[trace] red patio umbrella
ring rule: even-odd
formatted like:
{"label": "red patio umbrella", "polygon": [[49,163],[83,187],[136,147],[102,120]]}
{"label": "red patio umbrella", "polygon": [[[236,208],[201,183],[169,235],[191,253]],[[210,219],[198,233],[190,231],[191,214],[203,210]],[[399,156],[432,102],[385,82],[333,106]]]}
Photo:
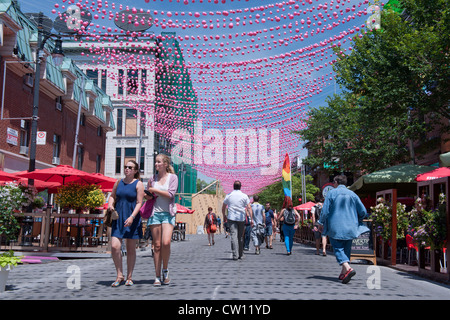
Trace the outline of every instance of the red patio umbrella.
{"label": "red patio umbrella", "polygon": [[17,176],[15,174],[6,172],[1,170],[0,171],[0,180],[3,181],[12,181],[17,179]]}
{"label": "red patio umbrella", "polygon": [[70,182],[83,183],[92,183],[92,184],[103,181],[83,171],[75,169],[68,165],[60,165],[50,168],[42,169],[17,175],[17,176],[21,178],[36,179],[41,180],[47,182],[56,182],[64,185]]}
{"label": "red patio umbrella", "polygon": [[310,210],[317,204],[315,203],[310,201],[310,202],[305,203],[297,206],[293,208],[296,210]]}
{"label": "red patio umbrella", "polygon": [[[39,180],[35,180],[34,182],[34,186],[38,192],[40,192],[46,189],[52,188],[56,188],[61,185],[60,183],[52,182],[46,182]],[[28,179],[26,178],[16,178],[14,181],[18,184],[20,184],[24,186],[28,186]],[[0,181],[0,185],[1,183],[2,185],[11,181]]]}
{"label": "red patio umbrella", "polygon": [[441,167],[434,170],[420,174],[416,176],[415,180],[419,182],[422,181],[427,181],[436,179],[450,176],[450,168],[446,167]]}
{"label": "red patio umbrella", "polygon": [[100,173],[94,173],[90,174],[92,177],[93,175],[94,179],[102,180],[98,182],[95,182],[95,184],[99,185],[102,190],[102,191],[107,192],[113,191],[112,190],[117,179],[106,176]]}
{"label": "red patio umbrella", "polygon": [[195,210],[188,209],[188,208],[179,204],[176,204],[177,209],[177,213],[184,213],[191,214],[195,212]]}

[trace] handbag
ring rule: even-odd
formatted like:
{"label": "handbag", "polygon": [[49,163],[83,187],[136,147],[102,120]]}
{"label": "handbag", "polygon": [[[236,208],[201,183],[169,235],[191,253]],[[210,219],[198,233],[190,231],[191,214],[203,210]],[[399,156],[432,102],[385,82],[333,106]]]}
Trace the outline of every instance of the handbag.
{"label": "handbag", "polygon": [[214,224],[214,219],[212,213],[210,216],[210,231],[211,233],[215,233],[217,231],[217,227],[215,223]]}
{"label": "handbag", "polygon": [[153,207],[156,200],[157,199],[154,198],[147,200],[144,204],[140,209],[140,214],[142,218],[147,219],[151,217],[153,212]]}
{"label": "handbag", "polygon": [[108,208],[104,217],[104,224],[108,227],[112,227],[112,221],[117,220],[119,216],[117,211],[112,209],[110,209]]}

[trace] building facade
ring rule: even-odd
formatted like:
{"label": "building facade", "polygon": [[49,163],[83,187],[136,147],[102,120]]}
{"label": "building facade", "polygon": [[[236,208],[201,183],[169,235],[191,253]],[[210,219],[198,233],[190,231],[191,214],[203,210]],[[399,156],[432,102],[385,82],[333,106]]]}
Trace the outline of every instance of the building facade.
{"label": "building facade", "polygon": [[[72,165],[76,168],[88,172],[104,172],[106,135],[115,128],[111,101],[104,91],[86,76],[71,59],[66,57],[61,66],[56,66],[50,54],[55,46],[53,39],[49,38],[42,51],[40,79],[35,78],[35,65],[38,40],[38,27],[22,13],[14,1],[4,1],[0,1],[0,47],[1,97],[2,101],[0,127],[0,169],[11,173],[29,169],[29,153],[31,134],[32,111],[34,102],[33,93],[37,81],[39,81],[38,126],[36,153],[36,169],[46,168],[62,164]],[[75,132],[78,132],[78,138],[75,142]]]}

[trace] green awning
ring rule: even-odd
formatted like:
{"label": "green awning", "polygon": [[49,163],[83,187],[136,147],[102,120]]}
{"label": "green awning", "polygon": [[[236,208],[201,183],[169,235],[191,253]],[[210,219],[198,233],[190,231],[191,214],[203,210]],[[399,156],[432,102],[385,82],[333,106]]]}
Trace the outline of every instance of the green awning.
{"label": "green awning", "polygon": [[396,188],[399,192],[410,193],[416,193],[417,182],[414,180],[418,174],[428,172],[436,168],[433,167],[408,164],[401,164],[395,166],[380,170],[363,176],[350,186],[349,189],[359,194],[373,193],[379,191]]}
{"label": "green awning", "polygon": [[440,161],[440,165],[443,167],[450,167],[450,152],[446,152],[448,153],[441,154],[439,157]]}

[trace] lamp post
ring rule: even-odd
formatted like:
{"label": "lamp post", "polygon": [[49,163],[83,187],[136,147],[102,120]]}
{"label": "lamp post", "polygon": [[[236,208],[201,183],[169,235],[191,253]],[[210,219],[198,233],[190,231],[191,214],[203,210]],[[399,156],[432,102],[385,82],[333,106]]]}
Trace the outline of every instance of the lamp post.
{"label": "lamp post", "polygon": [[[44,57],[44,46],[48,39],[54,36],[58,38],[55,41],[55,47],[52,53],[53,60],[55,65],[59,66],[62,64],[64,56],[62,48],[62,41],[59,36],[44,31],[42,26],[43,16],[42,12],[40,12],[38,22],[38,39],[36,53],[35,74],[33,94],[33,109],[31,125],[31,135],[30,148],[29,169],[30,172],[35,170],[36,156],[37,127],[39,103],[41,62]],[[34,185],[34,180],[30,179],[29,184]]]}
{"label": "lamp post", "polygon": [[[56,66],[61,66],[64,56],[62,48],[62,41],[59,36],[50,33],[43,30],[42,23],[43,25],[43,15],[41,11],[39,14],[37,30],[38,30],[38,38],[35,63],[35,74],[33,94],[33,107],[31,125],[31,135],[29,155],[29,172],[35,171],[36,164],[37,125],[39,117],[38,116],[39,103],[40,83],[40,72],[42,59],[44,59],[44,46],[48,39],[52,37],[58,37],[55,41],[55,46],[52,53],[53,61]],[[25,216],[23,220],[23,229],[22,244],[25,246],[32,246],[31,240],[33,221],[33,217],[29,216]],[[28,186],[34,186],[34,179],[28,179]]]}

